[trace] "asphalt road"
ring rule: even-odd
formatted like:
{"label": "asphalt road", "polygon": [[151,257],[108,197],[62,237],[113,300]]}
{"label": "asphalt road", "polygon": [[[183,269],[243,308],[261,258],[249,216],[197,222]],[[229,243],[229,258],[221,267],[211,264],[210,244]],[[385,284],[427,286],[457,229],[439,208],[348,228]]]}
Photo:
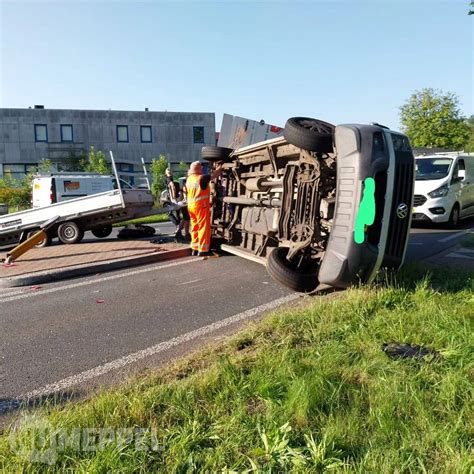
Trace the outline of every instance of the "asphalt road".
{"label": "asphalt road", "polygon": [[[296,297],[288,290],[271,281],[263,266],[231,256],[207,259],[190,258],[160,265],[148,266],[91,278],[84,278],[44,286],[36,291],[30,288],[6,290],[0,293],[0,349],[0,405],[21,395],[29,394],[33,391],[92,369],[101,372],[101,366],[115,362],[118,367],[122,367],[120,360],[124,357],[239,314],[242,320],[253,316],[264,310],[266,305],[287,296]],[[66,384],[63,388],[70,389],[74,384]],[[47,393],[50,389],[41,391],[41,395]]]}
{"label": "asphalt road", "polygon": [[[18,397],[41,398],[58,390],[73,391],[80,387],[114,381],[137,369],[152,366],[171,359],[224,332],[232,330],[240,323],[280,304],[293,301],[299,297],[272,281],[263,266],[232,256],[224,256],[206,260],[188,259],[45,285],[40,288],[6,289],[0,291],[0,413],[9,410]],[[453,231],[436,228],[417,228],[412,230],[406,260],[422,259],[454,246],[463,234],[474,231],[474,222],[466,222],[459,230]],[[156,225],[159,235],[174,233],[174,226],[167,223]]]}
{"label": "asphalt road", "polygon": [[406,257],[406,261],[412,261],[421,260],[432,256],[442,252],[447,249],[456,245],[461,238],[467,233],[474,232],[474,219],[463,220],[457,229],[453,230],[447,229],[440,226],[427,225],[414,227],[411,230]]}

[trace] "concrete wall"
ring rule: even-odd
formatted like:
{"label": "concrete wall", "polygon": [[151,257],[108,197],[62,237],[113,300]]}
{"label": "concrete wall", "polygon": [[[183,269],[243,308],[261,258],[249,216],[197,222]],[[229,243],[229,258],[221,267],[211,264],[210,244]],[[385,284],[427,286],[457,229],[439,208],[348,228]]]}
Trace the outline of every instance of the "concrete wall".
{"label": "concrete wall", "polygon": [[[78,155],[81,150],[88,150],[91,145],[102,151],[112,150],[117,162],[133,162],[140,163],[140,156],[148,162],[164,153],[172,163],[189,162],[199,159],[202,145],[215,145],[215,113],[110,111],[43,109],[0,109],[0,175],[4,164],[35,164],[45,157],[60,163],[67,160],[73,150]],[[60,124],[73,124],[73,143],[61,143]],[[35,142],[35,124],[47,124],[48,143]],[[117,143],[116,125],[128,125],[129,143]],[[152,143],[141,143],[140,132],[140,125],[152,126]],[[193,129],[196,125],[204,127],[204,143],[193,143]]]}

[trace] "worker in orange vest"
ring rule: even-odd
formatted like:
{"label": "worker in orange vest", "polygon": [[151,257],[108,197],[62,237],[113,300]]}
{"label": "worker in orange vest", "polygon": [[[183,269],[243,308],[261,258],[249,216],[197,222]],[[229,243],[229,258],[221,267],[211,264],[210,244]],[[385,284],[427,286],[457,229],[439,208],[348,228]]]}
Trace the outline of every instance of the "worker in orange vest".
{"label": "worker in orange vest", "polygon": [[211,229],[210,190],[210,181],[220,175],[223,170],[219,167],[210,175],[203,174],[203,169],[200,162],[196,161],[191,164],[185,188],[187,204],[191,222],[191,247],[193,255],[204,256],[210,255]]}

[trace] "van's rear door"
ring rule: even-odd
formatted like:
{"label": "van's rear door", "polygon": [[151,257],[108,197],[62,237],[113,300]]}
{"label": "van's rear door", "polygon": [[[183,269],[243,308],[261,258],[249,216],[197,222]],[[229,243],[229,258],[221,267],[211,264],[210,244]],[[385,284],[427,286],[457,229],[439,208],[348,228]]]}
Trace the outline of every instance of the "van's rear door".
{"label": "van's rear door", "polygon": [[54,178],[50,176],[48,177],[36,177],[33,179],[32,194],[32,202],[33,208],[36,208],[48,206],[55,201]]}

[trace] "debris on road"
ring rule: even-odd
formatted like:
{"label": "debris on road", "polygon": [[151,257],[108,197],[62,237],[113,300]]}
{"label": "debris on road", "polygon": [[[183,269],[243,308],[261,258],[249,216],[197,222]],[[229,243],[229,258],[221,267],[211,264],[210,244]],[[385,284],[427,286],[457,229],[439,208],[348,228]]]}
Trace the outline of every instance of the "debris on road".
{"label": "debris on road", "polygon": [[137,224],[130,224],[120,230],[117,236],[118,239],[132,239],[144,237],[150,237],[156,234],[155,228],[149,226]]}
{"label": "debris on road", "polygon": [[394,342],[392,343],[384,343],[382,346],[382,351],[386,353],[390,357],[395,359],[398,358],[409,358],[422,359],[427,356],[432,356],[433,359],[441,359],[441,354],[437,351],[433,349],[418,345],[414,345],[407,343],[398,343]]}

